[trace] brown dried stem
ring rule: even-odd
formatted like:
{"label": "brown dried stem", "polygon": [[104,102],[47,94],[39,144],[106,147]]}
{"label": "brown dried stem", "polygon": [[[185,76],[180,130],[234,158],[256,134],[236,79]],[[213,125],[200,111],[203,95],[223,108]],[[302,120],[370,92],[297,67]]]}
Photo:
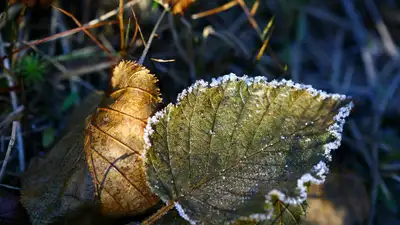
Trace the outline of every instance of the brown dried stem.
{"label": "brown dried stem", "polygon": [[159,219],[169,211],[173,208],[174,208],[175,205],[173,201],[168,201],[167,205],[164,206],[159,210],[151,216],[141,223],[141,225],[150,225],[157,221]]}
{"label": "brown dried stem", "polygon": [[112,53],[99,42],[86,28],[83,28],[82,24],[77,20],[75,16],[74,16],[70,13],[52,4],[50,5],[63,13],[73,19],[76,24],[80,27],[82,27],[82,29],[97,45],[103,50],[109,54],[110,58],[114,58],[113,57]]}
{"label": "brown dried stem", "polygon": [[125,50],[125,47],[124,42],[125,44],[124,37],[124,22],[123,18],[124,8],[124,0],[120,0],[119,3],[119,17],[120,33],[120,48],[121,52]]}
{"label": "brown dried stem", "polygon": [[237,5],[238,3],[237,1],[233,0],[219,7],[209,10],[192,15],[192,19],[197,19],[208,16],[213,15],[217,13],[225,11]]}
{"label": "brown dried stem", "polygon": [[2,179],[3,178],[8,161],[11,153],[11,151],[13,147],[15,142],[16,130],[18,126],[18,122],[16,121],[14,121],[12,127],[11,137],[9,142],[5,158],[3,162],[2,167],[0,171],[0,183]]}
{"label": "brown dried stem", "polygon": [[85,29],[89,29],[96,28],[102,26],[106,24],[115,24],[119,21],[103,21],[96,24],[87,25],[80,27],[75,28],[67,31],[61,32],[45,38],[38,40],[32,41],[28,43],[24,46],[17,49],[13,51],[10,55],[4,56],[0,59],[0,61],[2,61],[25,49],[30,48],[35,45],[37,45],[51,41],[53,41],[76,33]]}
{"label": "brown dried stem", "polygon": [[156,32],[158,29],[159,25],[160,25],[163,18],[168,10],[166,9],[164,9],[164,10],[160,16],[150,36],[146,46],[138,62],[138,64],[143,64],[145,58],[148,52],[151,45],[152,39],[153,41],[155,34],[156,36]]}

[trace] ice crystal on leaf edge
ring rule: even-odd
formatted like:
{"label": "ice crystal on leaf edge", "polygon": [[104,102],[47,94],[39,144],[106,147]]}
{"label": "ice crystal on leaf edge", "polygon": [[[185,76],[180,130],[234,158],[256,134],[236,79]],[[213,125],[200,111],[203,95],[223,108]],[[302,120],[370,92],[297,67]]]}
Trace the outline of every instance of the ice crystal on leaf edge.
{"label": "ice crystal on leaf edge", "polygon": [[[306,90],[313,96],[317,96],[321,100],[328,98],[331,98],[335,100],[343,100],[349,97],[345,95],[337,94],[332,94],[319,90],[315,89],[310,85],[296,83],[290,80],[286,80],[284,79],[280,81],[274,80],[267,82],[267,78],[262,76],[253,77],[249,77],[245,75],[240,77],[235,75],[234,73],[215,78],[210,82],[199,80],[189,87],[181,92],[177,97],[177,101],[175,107],[180,105],[180,101],[198,87],[200,91],[212,87],[219,86],[227,82],[238,81],[244,81],[248,86],[259,83],[274,87],[278,87],[282,86],[291,87],[297,90]],[[265,197],[266,204],[270,204],[273,196],[277,197],[281,201],[285,204],[295,205],[303,203],[307,199],[306,185],[310,183],[317,184],[323,184],[327,175],[329,170],[324,161],[320,161],[317,165],[314,166],[310,172],[303,175],[297,181],[297,189],[300,194],[296,197],[292,197],[288,196],[276,189],[271,190]],[[345,119],[349,114],[354,105],[352,102],[340,108],[338,114],[334,116],[334,123],[326,130],[335,137],[335,140],[324,145],[324,156],[327,161],[331,161],[331,151],[336,149],[340,146],[342,137],[341,135],[345,121]],[[144,133],[144,140],[143,163],[146,164],[146,154],[151,145],[150,137],[154,131],[152,128],[152,124],[156,124],[162,116],[164,116],[166,110],[164,108],[149,118]],[[181,217],[188,221],[191,224],[196,224],[196,221],[191,220],[182,207],[178,202],[175,202],[175,207]],[[271,210],[265,214],[254,214],[246,218],[248,218],[260,220],[269,220],[274,212]],[[151,185],[148,186],[152,189]]]}

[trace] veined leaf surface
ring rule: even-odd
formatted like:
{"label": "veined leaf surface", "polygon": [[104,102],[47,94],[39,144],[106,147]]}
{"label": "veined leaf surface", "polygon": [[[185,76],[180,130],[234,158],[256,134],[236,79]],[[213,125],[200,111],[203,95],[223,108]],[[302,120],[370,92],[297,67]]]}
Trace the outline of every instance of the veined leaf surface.
{"label": "veined leaf surface", "polygon": [[[298,204],[303,202],[307,196],[305,187],[308,182],[322,183],[328,170],[325,163],[330,159],[330,151],[340,145],[342,127],[344,123],[344,119],[349,113],[353,103],[345,96],[318,91],[307,85],[296,84],[287,80],[267,82],[263,77],[250,78],[240,77],[230,74],[214,80],[210,83],[201,80],[180,94],[176,105],[170,104],[150,118],[145,131],[145,165],[150,187],[163,201],[174,201],[177,209],[183,217],[193,223],[220,223],[265,213],[264,204],[272,196],[278,196],[280,201],[286,204]],[[273,215],[269,212],[264,215]]]}

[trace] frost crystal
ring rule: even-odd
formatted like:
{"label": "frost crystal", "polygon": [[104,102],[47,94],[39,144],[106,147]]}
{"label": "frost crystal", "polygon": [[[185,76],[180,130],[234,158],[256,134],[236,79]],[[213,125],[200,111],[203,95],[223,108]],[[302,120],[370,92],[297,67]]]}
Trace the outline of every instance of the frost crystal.
{"label": "frost crystal", "polygon": [[[153,124],[157,123],[161,117],[165,114],[165,109],[164,109],[155,113],[155,115],[149,118],[146,126],[144,130],[144,148],[145,150],[149,148],[151,147],[151,144],[150,137],[153,133],[154,131],[151,126]],[[144,159],[145,157],[145,151],[144,151],[142,155],[143,157]]]}
{"label": "frost crystal", "polygon": [[191,224],[194,225],[192,224],[196,224],[196,221],[191,220],[189,217],[184,211],[181,205],[177,202],[173,203],[175,204],[175,207],[177,211],[182,218],[186,220]]}
{"label": "frost crystal", "polygon": [[338,114],[333,118],[335,122],[334,124],[330,126],[327,130],[336,138],[336,140],[325,145],[324,144],[325,152],[325,156],[330,162],[331,158],[330,152],[336,149],[340,146],[342,137],[341,138],[341,134],[343,130],[343,126],[345,122],[345,118],[349,115],[353,105],[352,101],[346,106],[340,108]]}
{"label": "frost crystal", "polygon": [[239,77],[232,73],[227,75],[216,78],[212,78],[212,80],[209,84],[207,81],[201,80],[196,81],[195,83],[188,88],[184,90],[179,94],[177,99],[178,103],[195,89],[198,88],[203,89],[209,87],[216,87],[230,81],[245,81],[247,85],[258,84],[266,84],[273,87],[280,87],[282,86],[291,87],[297,90],[305,90],[309,92],[313,96],[318,96],[318,98],[322,100],[327,98],[331,98],[335,100],[342,100],[346,99],[346,95],[334,94],[329,94],[324,91],[314,89],[311,85],[308,85],[296,83],[290,80],[286,80],[284,79],[280,81],[274,80],[267,82],[267,78],[262,76],[250,77],[246,76]]}
{"label": "frost crystal", "polygon": [[[155,124],[159,122],[159,118],[161,118],[165,113],[165,109],[163,109],[153,114],[155,115],[149,118],[148,119],[147,124],[144,130],[144,137],[143,135],[144,141],[144,146],[142,154],[142,162],[144,167],[146,167],[147,161],[148,160],[146,156],[147,151],[151,146],[152,145],[151,142],[150,137],[154,132],[153,127],[152,129],[152,124]],[[150,181],[146,179],[147,186],[151,189],[154,194],[155,192],[155,190],[154,190],[152,185],[148,182]],[[162,201],[166,203],[167,201],[168,200],[164,199],[161,198]],[[158,188],[158,186],[156,184],[154,188]]]}

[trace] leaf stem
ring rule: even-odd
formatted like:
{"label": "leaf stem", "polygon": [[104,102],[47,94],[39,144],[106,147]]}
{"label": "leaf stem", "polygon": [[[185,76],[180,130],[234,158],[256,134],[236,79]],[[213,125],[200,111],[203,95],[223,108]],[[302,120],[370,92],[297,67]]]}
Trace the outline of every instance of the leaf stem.
{"label": "leaf stem", "polygon": [[124,32],[124,22],[123,18],[124,10],[124,0],[120,0],[119,3],[119,14],[118,19],[119,17],[120,33],[120,50],[123,51],[125,50]]}
{"label": "leaf stem", "polygon": [[0,172],[0,183],[5,173],[5,171],[10,155],[12,149],[14,145],[16,134],[16,130],[19,125],[19,122],[15,121],[14,121],[12,125],[12,131],[10,140],[8,146],[5,158],[2,165]]}
{"label": "leaf stem", "polygon": [[159,219],[169,211],[173,208],[175,207],[174,201],[168,201],[168,203],[159,210],[144,221],[140,224],[143,225],[150,225],[157,221]]}

